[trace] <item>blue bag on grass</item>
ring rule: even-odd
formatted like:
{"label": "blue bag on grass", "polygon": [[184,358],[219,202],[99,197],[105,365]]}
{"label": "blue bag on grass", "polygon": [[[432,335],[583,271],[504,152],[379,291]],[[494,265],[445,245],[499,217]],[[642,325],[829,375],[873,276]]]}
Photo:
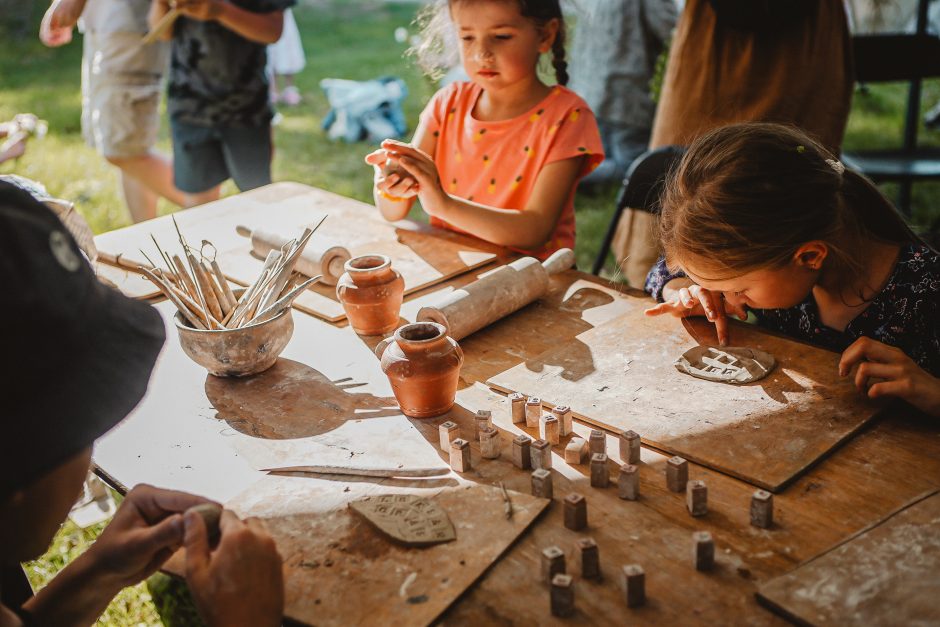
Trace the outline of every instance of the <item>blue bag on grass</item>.
{"label": "blue bag on grass", "polygon": [[407,130],[402,104],[408,92],[404,81],[395,77],[383,77],[367,81],[356,81],[330,78],[321,80],[320,85],[324,91],[331,108],[321,124],[330,139],[351,142],[362,141],[379,142],[387,138],[402,138]]}

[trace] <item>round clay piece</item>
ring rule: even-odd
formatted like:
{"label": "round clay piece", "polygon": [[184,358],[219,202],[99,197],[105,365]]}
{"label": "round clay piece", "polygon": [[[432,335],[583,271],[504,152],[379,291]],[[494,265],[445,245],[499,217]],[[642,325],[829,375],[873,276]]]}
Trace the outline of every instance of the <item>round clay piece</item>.
{"label": "round clay piece", "polygon": [[686,351],[675,363],[676,368],[681,372],[706,380],[740,385],[754,382],[763,378],[772,371],[776,363],[775,358],[770,354],[761,350],[742,347],[717,347],[700,345]]}

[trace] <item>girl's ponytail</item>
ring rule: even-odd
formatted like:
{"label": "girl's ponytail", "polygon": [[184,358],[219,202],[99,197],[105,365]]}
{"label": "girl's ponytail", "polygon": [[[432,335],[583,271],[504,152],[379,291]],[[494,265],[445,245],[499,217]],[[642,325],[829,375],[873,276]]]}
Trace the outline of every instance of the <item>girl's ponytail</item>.
{"label": "girl's ponytail", "polygon": [[565,42],[566,36],[564,22],[561,20],[558,31],[552,46],[552,64],[554,68],[558,85],[566,86],[569,80],[569,75],[567,69],[568,64],[566,60]]}

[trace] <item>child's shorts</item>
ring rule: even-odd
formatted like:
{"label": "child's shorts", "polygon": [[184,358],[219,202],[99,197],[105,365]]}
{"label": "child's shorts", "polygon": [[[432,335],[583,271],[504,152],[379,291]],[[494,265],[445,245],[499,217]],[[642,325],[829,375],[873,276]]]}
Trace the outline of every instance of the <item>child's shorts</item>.
{"label": "child's shorts", "polygon": [[177,188],[186,193],[198,193],[206,191],[232,178],[240,191],[245,191],[271,183],[271,163],[272,153],[271,130],[269,125],[258,127],[207,127],[171,120],[173,151],[174,181]]}

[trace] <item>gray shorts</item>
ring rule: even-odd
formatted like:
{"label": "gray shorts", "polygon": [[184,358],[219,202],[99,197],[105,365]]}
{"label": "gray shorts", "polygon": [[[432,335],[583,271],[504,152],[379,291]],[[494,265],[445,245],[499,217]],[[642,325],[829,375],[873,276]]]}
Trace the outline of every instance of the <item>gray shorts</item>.
{"label": "gray shorts", "polygon": [[99,35],[88,31],[84,37],[82,76],[82,130],[85,141],[103,156],[115,158],[136,156],[148,153],[156,142],[159,129],[159,109],[162,87],[162,74],[167,61],[168,46],[161,42],[148,46],[140,46],[140,35],[136,33],[111,33]]}
{"label": "gray shorts", "polygon": [[259,127],[208,127],[190,124],[171,119],[173,150],[174,182],[177,188],[186,193],[198,193],[206,191],[232,178],[240,191],[246,191],[271,183],[271,173],[272,145],[270,124]]}

